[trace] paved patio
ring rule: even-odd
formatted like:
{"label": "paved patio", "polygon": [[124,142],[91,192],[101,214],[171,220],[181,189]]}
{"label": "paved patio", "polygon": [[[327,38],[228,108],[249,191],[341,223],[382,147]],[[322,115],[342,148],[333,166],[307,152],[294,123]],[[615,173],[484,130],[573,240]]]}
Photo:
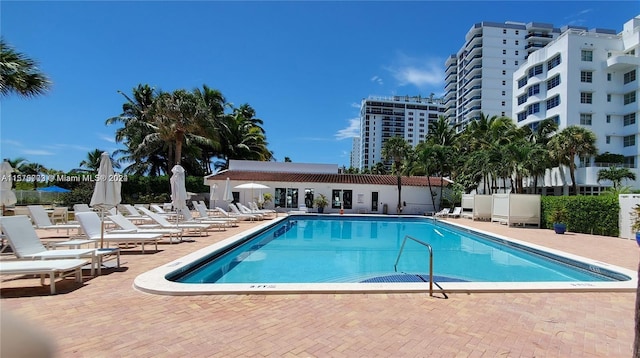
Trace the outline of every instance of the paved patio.
{"label": "paved patio", "polygon": [[[50,296],[48,287],[39,286],[39,279],[3,279],[0,291],[2,309],[46,332],[55,343],[59,357],[235,357],[239,356],[314,357],[631,357],[634,336],[635,293],[509,293],[449,294],[449,299],[430,297],[426,294],[309,294],[190,296],[176,297],[145,294],[133,289],[132,282],[137,275],[195,250],[249,228],[255,224],[242,222],[239,227],[222,232],[212,232],[209,237],[192,237],[193,241],[170,245],[162,244],[159,252],[140,253],[139,248],[123,250],[121,269],[103,269],[103,275],[95,278],[86,277],[82,287],[71,280],[57,283],[58,295]],[[614,238],[578,234],[556,235],[550,230],[516,228],[465,219],[448,219],[487,231],[637,270],[639,249],[634,241]]]}

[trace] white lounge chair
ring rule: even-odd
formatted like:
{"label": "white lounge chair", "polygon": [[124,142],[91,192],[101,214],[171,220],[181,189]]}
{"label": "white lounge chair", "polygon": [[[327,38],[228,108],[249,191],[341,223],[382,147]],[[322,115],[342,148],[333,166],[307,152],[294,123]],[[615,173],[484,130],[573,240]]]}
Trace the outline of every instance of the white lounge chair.
{"label": "white lounge chair", "polygon": [[225,217],[231,218],[235,218],[238,220],[248,221],[252,221],[256,219],[256,216],[239,213],[238,214],[230,212],[228,212],[220,207],[216,207],[215,210]]}
{"label": "white lounge chair", "polygon": [[225,220],[212,219],[204,218],[194,218],[188,208],[186,208],[179,211],[183,218],[177,223],[187,224],[185,223],[193,223],[208,224],[214,227],[221,228],[223,229],[230,226],[229,222]]}
{"label": "white lounge chair", "polygon": [[79,249],[47,250],[40,240],[29,219],[25,216],[0,217],[0,224],[8,242],[11,246],[16,257],[20,259],[79,259],[84,258],[91,261],[91,274],[95,276],[95,269],[98,268],[98,274],[101,274],[101,269],[103,257],[111,255],[116,255],[119,267],[120,262],[119,255],[119,249],[99,249],[95,248]]}
{"label": "white lounge chair", "polygon": [[159,227],[151,228],[143,228],[136,225],[132,222],[126,217],[120,214],[107,216],[115,225],[119,226],[123,230],[112,230],[108,232],[113,233],[137,233],[156,234],[160,234],[168,236],[170,245],[173,242],[173,238],[175,238],[182,242],[182,236],[183,230],[178,228],[163,228]]}
{"label": "white lounge chair", "polygon": [[447,214],[447,217],[451,217],[453,218],[460,217],[462,212],[462,208],[460,207],[455,207],[451,213]]}
{"label": "white lounge chair", "polygon": [[445,208],[440,211],[434,214],[435,217],[439,217],[446,216],[450,213],[450,208]]}
{"label": "white lounge chair", "polygon": [[[273,214],[275,215],[278,213],[274,210],[270,209],[260,209],[258,205],[254,202],[249,202],[249,208],[253,211],[261,213],[269,214]],[[304,205],[300,207],[304,207]]]}
{"label": "white lounge chair", "polygon": [[88,206],[90,205],[86,204],[78,203],[79,204],[74,204],[73,207],[74,213],[81,212],[90,212],[93,210]]}
{"label": "white lounge chair", "polygon": [[164,217],[159,214],[151,212],[149,209],[143,208],[138,208],[141,212],[148,216],[155,222],[163,228],[177,228],[189,230],[197,232],[200,235],[206,235],[206,233],[210,227],[212,226],[208,224],[192,223],[171,223]]}
{"label": "white lounge chair", "polygon": [[238,215],[251,215],[253,218],[253,220],[264,220],[263,215],[251,213],[252,212],[244,212],[240,210],[237,206],[230,202],[229,207],[229,208],[233,214]]}
{"label": "white lounge chair", "polygon": [[30,216],[36,228],[40,229],[51,230],[67,230],[67,236],[70,236],[69,232],[73,229],[78,230],[78,234],[80,229],[80,224],[65,224],[55,225],[51,222],[49,217],[46,211],[43,206],[39,205],[28,205],[27,208]]}
{"label": "white lounge chair", "polygon": [[86,265],[88,261],[81,259],[56,259],[54,260],[18,260],[14,261],[8,260],[4,260],[0,261],[0,275],[40,275],[41,281],[41,285],[45,285],[45,276],[48,275],[50,282],[50,294],[56,294],[55,283],[55,279],[57,275],[62,278],[67,277],[69,272],[74,273],[77,283],[83,283],[81,268]]}
{"label": "white lounge chair", "polygon": [[140,213],[135,207],[129,204],[124,204],[120,206],[125,210],[123,212],[127,219],[130,220],[137,222],[147,222],[152,221],[149,217],[145,215]]}
{"label": "white lounge chair", "polygon": [[163,234],[137,233],[117,233],[113,234],[108,232],[102,233],[102,224],[100,218],[96,212],[85,212],[83,213],[78,213],[76,217],[85,233],[90,240],[101,241],[109,243],[140,243],[142,248],[142,253],[145,253],[145,243],[155,243],[155,250],[158,251],[157,243],[162,238]]}
{"label": "white lounge chair", "polygon": [[[230,225],[231,226],[237,226],[238,219],[224,216],[209,216],[208,213],[208,209],[207,209],[205,204],[202,204],[193,202],[194,206],[194,207],[197,211],[199,215],[199,218],[204,218],[208,220],[222,220],[227,221]],[[220,212],[216,211],[217,212],[221,214]]]}

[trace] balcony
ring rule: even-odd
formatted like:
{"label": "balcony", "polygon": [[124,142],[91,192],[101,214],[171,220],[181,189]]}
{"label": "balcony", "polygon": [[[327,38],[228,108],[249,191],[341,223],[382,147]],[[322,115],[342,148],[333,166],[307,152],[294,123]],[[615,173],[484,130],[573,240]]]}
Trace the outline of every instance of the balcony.
{"label": "balcony", "polygon": [[640,66],[640,57],[636,57],[631,55],[615,55],[607,59],[607,69],[618,70],[618,71],[625,70],[631,70],[632,68]]}

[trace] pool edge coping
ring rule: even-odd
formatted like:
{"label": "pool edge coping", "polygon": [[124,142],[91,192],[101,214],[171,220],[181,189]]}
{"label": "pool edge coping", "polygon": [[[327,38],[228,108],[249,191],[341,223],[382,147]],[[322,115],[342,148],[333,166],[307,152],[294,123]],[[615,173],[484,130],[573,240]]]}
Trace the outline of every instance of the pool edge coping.
{"label": "pool edge coping", "polygon": [[[286,219],[287,215],[269,221],[200,249],[137,276],[132,284],[134,288],[145,293],[175,296],[189,295],[238,294],[262,294],[339,293],[429,293],[428,284],[421,283],[282,283],[204,284],[200,283],[194,284],[173,282],[166,279],[168,274],[244,237]],[[635,271],[611,264],[525,241],[515,239],[494,233],[448,221],[439,221],[459,228],[491,236],[550,253],[620,273],[631,278],[626,281],[592,282],[450,282],[437,282],[446,293],[531,292],[636,292],[639,277]],[[434,285],[434,293],[442,291]],[[405,216],[423,218],[423,216]]]}

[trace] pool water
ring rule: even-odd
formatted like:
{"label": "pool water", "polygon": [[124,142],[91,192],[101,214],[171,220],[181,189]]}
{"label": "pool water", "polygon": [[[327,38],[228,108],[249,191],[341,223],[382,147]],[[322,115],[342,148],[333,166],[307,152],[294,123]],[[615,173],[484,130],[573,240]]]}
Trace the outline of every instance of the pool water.
{"label": "pool water", "polygon": [[429,249],[411,240],[407,240],[395,273],[394,266],[401,246],[406,235],[430,244],[433,249],[433,274],[436,281],[501,282],[548,282],[611,281],[630,280],[626,275],[585,264],[504,240],[462,229],[426,218],[327,216],[302,215],[290,217],[229,248],[217,251],[167,276],[170,281],[185,283],[301,283],[391,282],[404,272],[409,277],[428,280],[429,266]]}

